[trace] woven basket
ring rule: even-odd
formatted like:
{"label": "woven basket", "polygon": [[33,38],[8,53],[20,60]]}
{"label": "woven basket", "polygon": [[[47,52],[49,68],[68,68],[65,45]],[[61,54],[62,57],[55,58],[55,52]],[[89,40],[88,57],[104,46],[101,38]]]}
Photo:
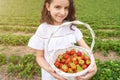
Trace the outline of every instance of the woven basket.
{"label": "woven basket", "polygon": [[[75,46],[64,49],[60,49],[56,51],[53,53],[51,54],[53,55],[47,54],[50,55],[49,59],[50,63],[49,63],[51,66],[56,72],[58,74],[69,80],[76,80],[74,78],[77,76],[85,75],[88,71],[89,69],[93,67],[95,59],[94,61],[94,57],[92,53],[92,50],[94,46],[95,42],[94,40],[95,36],[93,31],[89,25],[85,23],[78,21],[71,21],[73,22],[68,22],[64,23],[54,32],[53,32],[48,41],[47,48],[48,51],[48,46],[51,38],[52,38],[56,31],[60,29],[62,27],[69,24],[81,24],[88,28],[89,29],[92,36],[92,39],[91,50],[88,50],[84,48],[79,46]],[[80,72],[74,73],[66,73],[58,69],[54,64],[54,63],[60,54],[62,54],[66,52],[67,51],[72,50],[70,49],[75,49],[77,51],[82,51],[80,52],[85,53],[89,58],[90,56],[90,62],[91,62],[89,66],[85,69]]]}

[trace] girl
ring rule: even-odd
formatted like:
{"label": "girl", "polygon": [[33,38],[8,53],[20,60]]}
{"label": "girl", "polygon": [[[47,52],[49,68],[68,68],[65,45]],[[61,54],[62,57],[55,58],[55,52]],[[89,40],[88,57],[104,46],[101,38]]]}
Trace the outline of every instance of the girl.
{"label": "girl", "polygon": [[[36,60],[38,64],[39,64],[42,69],[42,80],[66,80],[61,76],[59,75],[50,67],[48,57],[49,57],[48,54],[50,54],[51,55],[55,50],[62,49],[70,47],[74,45],[74,43],[78,42],[79,45],[87,49],[90,49],[86,43],[84,41],[82,37],[83,37],[82,33],[80,31],[76,26],[72,25],[66,25],[66,26],[59,29],[52,38],[49,43],[48,49],[48,53],[46,50],[46,47],[48,40],[49,39],[52,32],[56,30],[59,26],[65,22],[70,21],[76,20],[75,19],[75,11],[73,3],[73,0],[45,0],[44,2],[43,11],[42,9],[41,23],[42,23],[38,28],[36,32],[31,38],[29,41],[28,46],[36,50]],[[95,64],[93,68],[90,70],[89,71],[86,75],[82,76],[78,76],[77,75],[76,80],[87,80],[93,76],[96,72],[97,71],[96,64]]]}

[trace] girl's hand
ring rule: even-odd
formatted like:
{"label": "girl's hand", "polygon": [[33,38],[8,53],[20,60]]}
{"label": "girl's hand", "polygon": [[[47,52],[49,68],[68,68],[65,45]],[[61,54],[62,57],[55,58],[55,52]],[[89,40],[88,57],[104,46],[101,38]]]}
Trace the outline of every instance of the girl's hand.
{"label": "girl's hand", "polygon": [[78,76],[77,75],[76,80],[86,80],[90,79],[94,74],[95,76],[96,71],[97,73],[97,68],[96,64],[87,72],[88,73],[82,76]]}
{"label": "girl's hand", "polygon": [[51,67],[49,73],[55,78],[58,80],[66,80],[66,79],[59,75],[58,75]]}

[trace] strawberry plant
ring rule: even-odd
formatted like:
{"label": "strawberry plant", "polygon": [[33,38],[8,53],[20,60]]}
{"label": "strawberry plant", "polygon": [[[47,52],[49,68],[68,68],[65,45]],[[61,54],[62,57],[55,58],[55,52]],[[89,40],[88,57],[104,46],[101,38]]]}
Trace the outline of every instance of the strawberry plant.
{"label": "strawberry plant", "polygon": [[4,64],[6,64],[7,60],[7,58],[5,54],[0,53],[0,66]]}
{"label": "strawberry plant", "polygon": [[4,35],[0,35],[0,44],[9,45],[14,45],[12,46],[21,45],[26,45],[30,37],[30,36],[17,35],[7,34],[2,34]]}
{"label": "strawberry plant", "polygon": [[96,72],[95,76],[94,76],[89,80],[119,80],[120,78],[120,65],[119,67],[120,63],[119,61],[109,61],[101,62],[100,60],[96,60],[97,65],[98,69],[97,74]]}
{"label": "strawberry plant", "polygon": [[18,64],[20,62],[21,58],[20,56],[15,55],[11,55],[8,60],[9,63]]}
{"label": "strawberry plant", "polygon": [[[9,64],[8,64],[6,69],[8,73],[11,73],[15,75],[20,77],[21,78],[29,79],[28,78],[30,79],[34,76],[32,75],[36,75],[36,74],[40,75],[40,68],[36,62],[35,57],[33,54],[28,54],[30,55],[26,55],[22,57],[21,58],[15,56],[11,57],[10,56],[10,60],[11,60]],[[17,59],[19,58],[20,60]]]}

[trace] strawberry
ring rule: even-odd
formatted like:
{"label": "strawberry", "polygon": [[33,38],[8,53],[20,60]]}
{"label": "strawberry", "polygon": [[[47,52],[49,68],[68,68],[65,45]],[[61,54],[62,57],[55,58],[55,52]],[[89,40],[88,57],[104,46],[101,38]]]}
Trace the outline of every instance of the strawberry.
{"label": "strawberry", "polygon": [[69,58],[69,56],[70,55],[66,54],[64,56],[65,59]]}
{"label": "strawberry", "polygon": [[77,57],[78,62],[80,60],[82,60],[82,57]]}
{"label": "strawberry", "polygon": [[64,56],[60,55],[58,57],[59,60],[63,59],[63,57]]}
{"label": "strawberry", "polygon": [[72,69],[76,69],[76,65],[74,63],[70,63],[70,66]]}
{"label": "strawberry", "polygon": [[71,51],[70,49],[70,54],[72,55],[77,52],[73,49]]}
{"label": "strawberry", "polygon": [[75,52],[75,54],[73,54],[73,57],[77,57],[78,56]]}
{"label": "strawberry", "polygon": [[76,61],[78,59],[74,57],[73,56],[72,61]]}
{"label": "strawberry", "polygon": [[82,64],[82,68],[85,69],[88,67],[85,63],[83,66]]}
{"label": "strawberry", "polygon": [[76,66],[78,63],[77,59],[76,61],[73,61]]}
{"label": "strawberry", "polygon": [[77,72],[79,72],[83,70],[81,66],[79,65],[77,65]]}
{"label": "strawberry", "polygon": [[67,58],[65,62],[65,64],[69,64],[67,63],[71,62],[71,58]]}
{"label": "strawberry", "polygon": [[77,54],[78,56],[82,56],[82,52],[78,51]]}
{"label": "strawberry", "polygon": [[68,68],[68,73],[73,73],[73,70],[70,68]]}
{"label": "strawberry", "polygon": [[57,67],[61,66],[59,65],[61,64],[57,61],[53,64]]}
{"label": "strawberry", "polygon": [[61,69],[63,65],[61,62],[58,68],[60,68]]}
{"label": "strawberry", "polygon": [[76,53],[75,49],[71,49],[70,51],[66,51],[66,52],[60,55],[59,55],[54,64],[56,67],[63,71],[67,73],[74,73],[82,71],[82,70],[87,68],[90,64],[90,59],[87,55],[87,54],[80,52],[82,51],[77,51]]}
{"label": "strawberry", "polygon": [[73,72],[76,73],[77,71],[78,70],[74,69]]}
{"label": "strawberry", "polygon": [[70,55],[70,51],[66,51],[65,53],[69,55]]}
{"label": "strawberry", "polygon": [[89,60],[91,59],[87,56],[83,57],[86,59],[84,60]]}
{"label": "strawberry", "polygon": [[62,59],[61,62],[62,63],[64,64],[66,60],[64,59]]}
{"label": "strawberry", "polygon": [[86,60],[86,64],[89,65],[90,64],[90,60]]}
{"label": "strawberry", "polygon": [[83,56],[83,60],[86,60],[84,61],[89,60],[90,60],[90,59],[84,52]]}
{"label": "strawberry", "polygon": [[79,60],[79,64],[82,65],[85,63],[84,60]]}
{"label": "strawberry", "polygon": [[68,69],[67,65],[63,64],[65,65],[62,65],[62,70],[66,72],[68,71]]}

